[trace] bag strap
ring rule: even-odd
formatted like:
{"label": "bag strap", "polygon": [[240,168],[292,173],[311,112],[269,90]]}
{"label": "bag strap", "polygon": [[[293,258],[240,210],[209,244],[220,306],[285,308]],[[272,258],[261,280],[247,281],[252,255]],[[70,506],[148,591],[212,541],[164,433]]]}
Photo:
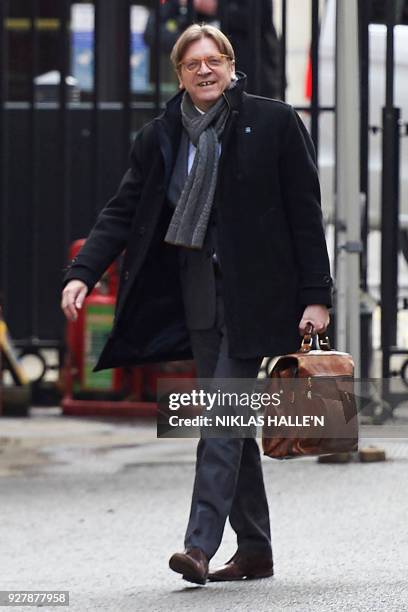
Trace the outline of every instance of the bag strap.
{"label": "bag strap", "polygon": [[318,350],[329,351],[331,350],[330,343],[328,336],[324,333],[318,334],[313,333],[313,324],[308,324],[307,330],[302,340],[299,352],[303,353],[307,353],[311,351],[313,347],[313,341],[314,341]]}

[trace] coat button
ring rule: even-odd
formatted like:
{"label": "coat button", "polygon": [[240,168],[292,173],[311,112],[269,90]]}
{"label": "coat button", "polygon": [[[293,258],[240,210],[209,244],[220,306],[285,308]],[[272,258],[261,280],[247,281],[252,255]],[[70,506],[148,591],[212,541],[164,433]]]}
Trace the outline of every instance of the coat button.
{"label": "coat button", "polygon": [[330,276],[326,275],[323,278],[323,280],[325,284],[329,284],[331,281],[331,280]]}
{"label": "coat button", "polygon": [[139,235],[144,235],[146,231],[146,227],[144,226],[140,226],[138,230]]}
{"label": "coat button", "polygon": [[125,281],[127,281],[129,277],[129,272],[127,269],[124,273],[124,276],[123,277]]}

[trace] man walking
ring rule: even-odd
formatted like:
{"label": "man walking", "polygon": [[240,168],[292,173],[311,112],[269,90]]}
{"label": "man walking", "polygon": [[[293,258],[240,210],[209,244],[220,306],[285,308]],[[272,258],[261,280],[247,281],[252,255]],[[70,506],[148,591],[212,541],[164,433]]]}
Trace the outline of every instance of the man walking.
{"label": "man walking", "polygon": [[[117,304],[114,328],[97,365],[97,369],[156,361],[184,359],[194,356],[199,378],[256,378],[263,357],[295,351],[307,326],[312,324],[315,332],[323,332],[328,325],[332,283],[322,222],[319,185],[314,149],[306,129],[292,107],[279,101],[251,96],[245,92],[246,76],[236,71],[233,46],[221,31],[209,25],[193,25],[179,37],[170,56],[177,72],[181,91],[168,103],[164,113],[140,131],[132,148],[131,165],[116,195],[102,211],[88,239],[66,275],[62,306],[67,317],[74,318],[85,296],[114,258],[126,247]],[[269,577],[273,574],[273,565],[268,506],[264,487],[259,449],[255,439],[202,437],[198,443],[195,481],[184,551],[171,556],[170,567],[189,581],[203,585],[209,579],[214,581]],[[237,535],[237,552],[223,567],[209,573],[208,563],[220,545],[227,517]]]}

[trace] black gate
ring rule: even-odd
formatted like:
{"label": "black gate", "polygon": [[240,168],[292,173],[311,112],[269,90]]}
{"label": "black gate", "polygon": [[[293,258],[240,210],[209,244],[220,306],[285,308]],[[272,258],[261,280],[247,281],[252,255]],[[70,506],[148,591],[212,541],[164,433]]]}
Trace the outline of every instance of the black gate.
{"label": "black gate", "polygon": [[[194,0],[139,0],[96,0],[92,2],[63,0],[0,0],[0,196],[1,242],[0,291],[5,317],[18,347],[23,351],[35,352],[47,348],[64,349],[64,321],[59,307],[62,272],[66,265],[69,246],[73,240],[86,236],[99,210],[114,192],[126,168],[129,147],[136,131],[147,121],[159,113],[165,102],[178,88],[169,61],[169,45],[181,28],[203,17],[195,13]],[[265,49],[270,48],[269,62],[275,89],[268,94],[285,100],[286,78],[287,2],[275,0],[280,9],[279,40],[272,22],[272,0],[218,0],[218,13],[207,20],[216,20],[235,44],[236,11],[246,24],[246,70],[250,76],[249,91],[263,94]],[[359,0],[361,67],[361,191],[368,195],[368,25],[372,12],[379,3],[374,0]],[[312,0],[310,18],[311,42],[310,54],[312,69],[310,105],[297,110],[310,112],[310,128],[313,140],[318,150],[318,120],[321,112],[334,112],[334,107],[319,107],[318,43],[320,23],[319,0]],[[362,288],[367,285],[366,258],[362,256]],[[365,245],[368,228],[366,214],[362,238]],[[176,5],[177,13],[167,12]]]}

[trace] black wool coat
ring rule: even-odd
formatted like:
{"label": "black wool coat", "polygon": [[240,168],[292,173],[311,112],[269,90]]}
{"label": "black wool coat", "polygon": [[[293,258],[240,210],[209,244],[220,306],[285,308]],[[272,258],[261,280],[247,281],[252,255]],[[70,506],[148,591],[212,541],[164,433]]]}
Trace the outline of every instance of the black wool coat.
{"label": "black wool coat", "polygon": [[[331,280],[320,205],[320,191],[314,148],[304,124],[291,106],[280,101],[250,95],[243,91],[245,78],[241,77],[236,87],[224,93],[231,110],[223,135],[214,205],[217,224],[217,253],[223,274],[223,291],[230,356],[236,358],[276,355],[294,351],[299,345],[298,325],[305,306],[311,304],[331,304]],[[180,93],[169,101],[163,114],[142,128],[136,137],[131,150],[131,166],[124,176],[117,192],[101,212],[83,248],[70,264],[64,280],[81,279],[91,289],[114,259],[125,249],[113,328],[95,369],[192,358],[188,332],[186,328],[179,275],[177,247],[163,242],[173,212],[166,200],[166,194],[181,135]]]}

